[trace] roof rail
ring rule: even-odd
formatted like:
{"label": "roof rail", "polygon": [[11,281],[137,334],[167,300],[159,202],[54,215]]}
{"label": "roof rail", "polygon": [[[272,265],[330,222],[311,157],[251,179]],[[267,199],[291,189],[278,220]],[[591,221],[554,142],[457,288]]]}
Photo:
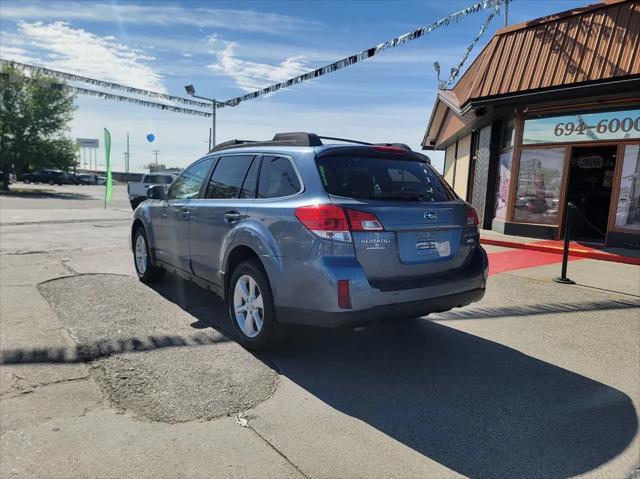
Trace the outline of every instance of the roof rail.
{"label": "roof rail", "polygon": [[[268,141],[243,140],[235,139],[221,143],[213,147],[209,152],[214,152],[222,150],[247,146],[323,146],[321,139],[338,141],[368,146],[371,146],[375,144],[362,141],[333,137],[323,136],[319,136],[314,133],[300,132],[286,132],[275,134],[272,140]],[[408,151],[412,151],[408,145],[400,143],[378,143],[377,146],[386,146],[390,147],[401,148]]]}

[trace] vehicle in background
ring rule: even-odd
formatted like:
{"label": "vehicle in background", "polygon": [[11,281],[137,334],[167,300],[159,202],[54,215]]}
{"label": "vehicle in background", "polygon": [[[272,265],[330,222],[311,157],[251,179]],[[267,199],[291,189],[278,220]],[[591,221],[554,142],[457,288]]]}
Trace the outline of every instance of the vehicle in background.
{"label": "vehicle in background", "polygon": [[15,182],[15,175],[12,175],[14,174],[7,172],[6,174],[4,171],[0,171],[0,185],[3,184],[4,184],[5,178],[5,174],[8,178],[7,184],[9,184],[9,185],[14,182]]}
{"label": "vehicle in background", "polygon": [[309,133],[284,133],[267,142],[243,142],[236,140],[216,146],[211,152],[185,169],[167,190],[157,185],[148,189],[149,199],[135,210],[131,233],[135,270],[143,283],[158,279],[166,269],[219,294],[226,301],[230,319],[241,343],[254,350],[273,346],[286,335],[287,323],[329,327],[356,326],[378,321],[414,318],[467,305],[484,297],[487,282],[488,258],[479,241],[478,217],[473,207],[461,199],[431,166],[428,158],[401,144],[372,144],[351,140],[326,144],[317,135]]}
{"label": "vehicle in background", "polygon": [[96,178],[94,175],[84,174],[77,174],[75,178],[77,183],[75,184],[84,185],[95,185],[96,183]]}
{"label": "vehicle in background", "polygon": [[23,174],[21,178],[22,181],[27,184],[32,183],[44,183],[52,185],[56,184],[58,185],[69,184],[73,184],[74,181],[70,174],[64,172],[59,170],[39,170],[37,171]]}
{"label": "vehicle in background", "polygon": [[150,186],[159,185],[163,185],[167,188],[177,176],[175,174],[167,173],[150,173],[144,175],[140,182],[129,182],[127,186],[128,195],[132,209],[135,210],[139,204],[147,199],[147,190]]}

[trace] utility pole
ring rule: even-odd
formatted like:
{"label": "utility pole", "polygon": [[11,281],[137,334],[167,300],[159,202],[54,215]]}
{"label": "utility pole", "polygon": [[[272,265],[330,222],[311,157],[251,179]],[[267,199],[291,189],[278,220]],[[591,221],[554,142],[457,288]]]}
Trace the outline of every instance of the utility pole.
{"label": "utility pole", "polygon": [[129,174],[130,162],[130,137],[128,132],[127,134],[126,150],[125,157],[125,172]]}
{"label": "utility pole", "polygon": [[160,150],[152,150],[152,151],[155,155],[156,172],[158,169],[158,155],[160,152]]}
{"label": "utility pole", "polygon": [[505,27],[508,26],[509,7],[509,1],[507,0],[505,3],[505,8],[504,25]]}

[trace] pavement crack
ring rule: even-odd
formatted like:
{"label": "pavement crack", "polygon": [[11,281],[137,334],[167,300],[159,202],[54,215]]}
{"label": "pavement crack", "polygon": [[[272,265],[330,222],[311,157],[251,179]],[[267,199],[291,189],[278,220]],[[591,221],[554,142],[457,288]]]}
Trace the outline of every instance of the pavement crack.
{"label": "pavement crack", "polygon": [[280,456],[297,471],[300,475],[306,479],[308,479],[311,477],[306,474],[285,454],[256,430],[251,424],[247,423],[246,427],[252,431],[265,443]]}

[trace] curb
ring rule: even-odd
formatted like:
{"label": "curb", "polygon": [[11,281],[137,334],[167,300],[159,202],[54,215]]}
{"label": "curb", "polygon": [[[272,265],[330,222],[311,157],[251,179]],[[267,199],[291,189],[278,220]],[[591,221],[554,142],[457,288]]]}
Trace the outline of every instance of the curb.
{"label": "curb", "polygon": [[[640,258],[619,255],[597,251],[592,249],[580,248],[570,244],[569,255],[572,256],[605,261],[636,265],[640,265]],[[563,253],[563,246],[537,245],[534,243],[521,243],[512,241],[491,239],[487,238],[481,238],[479,243],[489,245],[529,250],[543,252],[561,254]]]}

